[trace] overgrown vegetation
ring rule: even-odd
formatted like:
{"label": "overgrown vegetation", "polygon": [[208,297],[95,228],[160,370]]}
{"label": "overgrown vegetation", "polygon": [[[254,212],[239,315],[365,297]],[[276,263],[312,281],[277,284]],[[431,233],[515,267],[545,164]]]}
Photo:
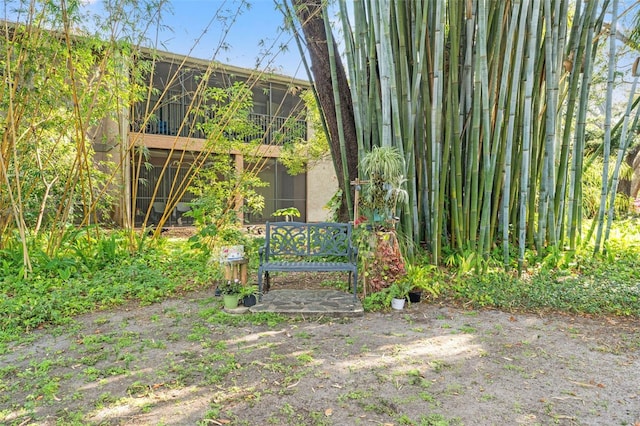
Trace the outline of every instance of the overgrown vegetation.
{"label": "overgrown vegetation", "polygon": [[[477,259],[473,252],[466,255],[452,255],[446,259],[449,265],[435,269],[423,262],[412,265],[408,269],[430,276],[429,294],[432,299],[450,300],[468,307],[492,307],[510,310],[549,311],[553,310],[580,314],[640,316],[640,283],[637,260],[640,256],[640,218],[634,217],[617,222],[604,254],[593,256],[593,246],[587,245],[573,252],[550,249],[539,253],[527,252],[528,274],[519,278],[514,270],[505,271],[501,262],[502,253],[496,253],[486,261]],[[366,310],[388,309],[391,296],[389,289],[366,296],[363,303]],[[481,274],[477,273],[478,262],[484,263]]]}
{"label": "overgrown vegetation", "polygon": [[123,232],[113,232],[96,237],[90,229],[69,231],[56,257],[50,257],[43,248],[47,241],[43,239],[33,239],[28,243],[32,253],[33,273],[25,279],[22,274],[22,252],[20,243],[16,239],[0,251],[0,266],[1,270],[0,289],[0,342],[10,340],[23,333],[44,326],[68,323],[75,315],[98,309],[104,309],[132,301],[147,305],[178,293],[208,286],[219,277],[220,271],[214,267],[208,267],[209,257],[204,251],[193,249],[186,241],[162,239],[157,241],[144,237],[138,252],[132,255],[128,250],[128,236]]}
{"label": "overgrown vegetation", "polygon": [[[0,311],[4,313],[0,318],[0,342],[7,342],[26,332],[41,327],[68,323],[76,315],[97,309],[105,309],[129,302],[148,304],[188,291],[206,288],[221,278],[220,269],[209,248],[184,240],[162,238],[158,240],[142,237],[139,251],[132,256],[128,250],[128,236],[123,232],[95,234],[92,228],[68,231],[58,256],[50,257],[43,248],[47,242],[44,238],[30,240],[29,246],[33,254],[33,274],[25,279],[21,270],[22,260],[21,245],[17,239],[0,251]],[[423,290],[427,303],[447,300],[469,307],[493,307],[510,310],[547,311],[554,310],[582,314],[631,316],[640,318],[640,282],[637,271],[637,260],[640,256],[640,219],[636,217],[618,222],[604,254],[593,256],[592,247],[586,246],[575,252],[548,251],[544,253],[529,253],[527,258],[530,274],[519,279],[514,271],[508,272],[502,268],[500,253],[486,261],[485,274],[476,274],[473,261],[460,255],[451,255],[448,266],[437,268],[420,258],[408,266],[408,275]],[[262,239],[226,232],[228,243],[244,242],[247,256],[252,259],[250,276],[254,275],[257,267],[255,251]],[[364,296],[363,305],[367,311],[388,309],[391,297],[390,288]]]}

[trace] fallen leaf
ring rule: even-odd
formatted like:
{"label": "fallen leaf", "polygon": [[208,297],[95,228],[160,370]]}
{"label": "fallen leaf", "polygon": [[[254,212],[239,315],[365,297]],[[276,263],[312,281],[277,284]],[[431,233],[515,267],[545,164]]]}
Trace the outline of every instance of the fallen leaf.
{"label": "fallen leaf", "polygon": [[572,383],[582,387],[593,387],[596,386],[592,383],[587,383],[575,381],[570,381],[570,383]]}
{"label": "fallen leaf", "polygon": [[324,413],[327,417],[331,416],[333,414],[333,410],[331,408],[327,408]]}

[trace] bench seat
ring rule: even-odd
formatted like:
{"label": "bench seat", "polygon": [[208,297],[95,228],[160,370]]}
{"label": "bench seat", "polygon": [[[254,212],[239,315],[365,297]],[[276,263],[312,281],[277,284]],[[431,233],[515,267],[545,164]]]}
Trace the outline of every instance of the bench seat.
{"label": "bench seat", "polygon": [[333,272],[333,271],[340,272],[356,272],[357,266],[350,263],[340,262],[310,262],[306,261],[288,262],[284,261],[280,262],[276,261],[277,262],[268,262],[263,265],[263,270],[268,271],[275,271],[284,272],[289,271],[298,272],[302,271]]}

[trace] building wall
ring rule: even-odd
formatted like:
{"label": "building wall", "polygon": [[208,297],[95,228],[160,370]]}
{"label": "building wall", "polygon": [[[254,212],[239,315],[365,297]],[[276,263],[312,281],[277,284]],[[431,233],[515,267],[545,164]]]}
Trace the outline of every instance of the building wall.
{"label": "building wall", "polygon": [[318,222],[330,220],[330,213],[326,206],[338,189],[338,184],[333,163],[331,158],[327,158],[314,164],[307,172],[307,222]]}

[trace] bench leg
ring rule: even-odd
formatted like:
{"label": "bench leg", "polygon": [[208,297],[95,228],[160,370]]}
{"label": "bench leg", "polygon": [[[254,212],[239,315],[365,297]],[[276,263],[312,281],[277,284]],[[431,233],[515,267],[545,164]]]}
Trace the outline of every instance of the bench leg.
{"label": "bench leg", "polygon": [[[269,272],[267,271],[263,271],[259,267],[258,274],[258,285],[259,297],[261,301],[262,299],[262,295],[270,290],[270,279]],[[263,277],[264,279],[264,284],[263,281]]]}
{"label": "bench leg", "polygon": [[357,301],[357,288],[358,276],[357,269],[353,272],[353,276],[352,278],[351,276],[352,274],[350,273],[350,280],[351,278],[353,279],[353,285],[352,283],[353,289],[353,293],[354,301]]}

